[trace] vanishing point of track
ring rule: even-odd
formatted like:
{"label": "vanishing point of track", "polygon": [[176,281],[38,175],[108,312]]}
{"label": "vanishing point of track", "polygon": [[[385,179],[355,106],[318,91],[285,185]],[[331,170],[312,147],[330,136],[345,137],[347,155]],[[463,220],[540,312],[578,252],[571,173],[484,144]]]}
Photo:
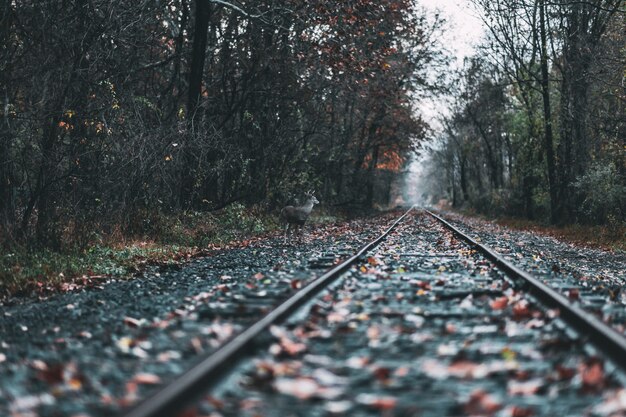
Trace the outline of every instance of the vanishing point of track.
{"label": "vanishing point of track", "polygon": [[[258,337],[273,325],[283,321],[331,283],[348,271],[351,266],[363,260],[364,255],[376,248],[409,214],[415,208],[411,208],[392,224],[382,235],[363,247],[355,254],[329,270],[294,294],[256,322],[204,358],[195,366],[125,413],[126,417],[171,416],[217,383],[245,356],[251,356],[258,347]],[[574,329],[583,336],[616,365],[626,371],[626,339],[605,324],[568,301],[568,299],[529,274],[512,265],[501,256],[488,247],[479,243],[437,215],[426,211],[434,218],[459,238],[492,262],[507,274],[516,287],[525,291],[554,311]]]}

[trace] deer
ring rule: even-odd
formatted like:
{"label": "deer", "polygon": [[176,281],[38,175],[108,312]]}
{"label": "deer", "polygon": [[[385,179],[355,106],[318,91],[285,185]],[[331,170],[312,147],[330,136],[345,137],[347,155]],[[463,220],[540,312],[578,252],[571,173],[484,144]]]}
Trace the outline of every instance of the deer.
{"label": "deer", "polygon": [[313,206],[320,203],[315,196],[313,190],[310,190],[304,194],[307,198],[303,206],[291,206],[291,205],[284,207],[281,211],[281,217],[286,224],[285,231],[285,243],[286,243],[290,226],[292,225],[296,226],[300,230],[304,225],[312,212]]}

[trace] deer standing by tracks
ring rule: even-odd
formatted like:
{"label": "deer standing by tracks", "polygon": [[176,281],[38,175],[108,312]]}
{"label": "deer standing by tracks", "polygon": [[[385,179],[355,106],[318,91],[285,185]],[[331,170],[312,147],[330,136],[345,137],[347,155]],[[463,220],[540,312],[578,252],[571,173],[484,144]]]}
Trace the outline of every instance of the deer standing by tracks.
{"label": "deer standing by tracks", "polygon": [[319,202],[314,195],[314,191],[310,190],[305,194],[307,198],[303,206],[286,206],[281,211],[281,218],[286,222],[284,242],[286,243],[290,226],[293,225],[297,227],[300,232],[310,215],[314,205],[319,203]]}

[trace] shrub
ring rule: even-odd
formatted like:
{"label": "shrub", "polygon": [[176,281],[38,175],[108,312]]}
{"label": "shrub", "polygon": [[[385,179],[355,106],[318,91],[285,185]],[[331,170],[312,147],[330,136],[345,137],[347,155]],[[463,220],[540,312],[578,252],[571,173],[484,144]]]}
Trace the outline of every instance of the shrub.
{"label": "shrub", "polygon": [[626,207],[626,187],[624,177],[620,175],[615,164],[611,162],[607,164],[596,162],[589,169],[586,174],[579,177],[573,185],[579,196],[582,203],[578,210],[582,220],[592,223],[600,223],[604,224],[610,222],[614,224],[624,222],[624,207]]}

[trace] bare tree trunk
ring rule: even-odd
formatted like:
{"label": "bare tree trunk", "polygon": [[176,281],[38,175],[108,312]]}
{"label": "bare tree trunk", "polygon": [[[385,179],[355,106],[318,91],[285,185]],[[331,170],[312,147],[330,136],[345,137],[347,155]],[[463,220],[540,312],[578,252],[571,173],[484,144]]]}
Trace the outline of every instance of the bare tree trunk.
{"label": "bare tree trunk", "polygon": [[552,120],[549,85],[548,57],[547,50],[547,40],[545,16],[545,0],[541,0],[539,5],[540,25],[541,53],[540,64],[541,62],[541,89],[543,102],[544,116],[544,145],[546,154],[548,181],[550,200],[550,217],[552,223],[556,223],[558,218],[559,211],[556,182],[556,168],[553,144],[553,139]]}
{"label": "bare tree trunk", "polygon": [[195,5],[195,19],[192,52],[189,77],[189,86],[187,108],[188,137],[189,141],[186,145],[183,156],[184,160],[182,166],[181,184],[179,201],[182,207],[190,207],[193,199],[193,191],[195,176],[195,150],[193,144],[195,141],[195,134],[194,123],[202,92],[202,82],[206,57],[206,53],[208,34],[208,28],[211,15],[211,4],[205,0],[196,0]]}

